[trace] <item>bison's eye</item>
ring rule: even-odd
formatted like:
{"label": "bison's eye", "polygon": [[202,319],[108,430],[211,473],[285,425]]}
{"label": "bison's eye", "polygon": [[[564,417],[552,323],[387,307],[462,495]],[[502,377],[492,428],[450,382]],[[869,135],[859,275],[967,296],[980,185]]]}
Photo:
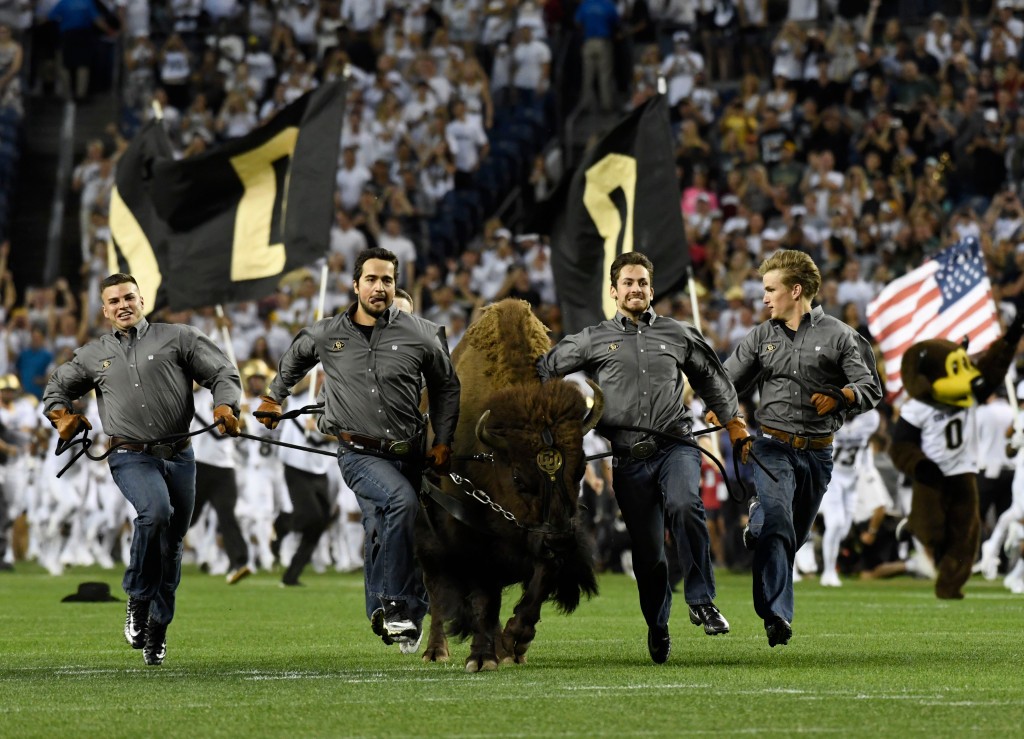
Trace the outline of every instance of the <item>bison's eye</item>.
{"label": "bison's eye", "polygon": [[531,488],[529,484],[521,474],[520,471],[513,469],[512,480],[515,487],[518,492],[525,495],[531,493]]}

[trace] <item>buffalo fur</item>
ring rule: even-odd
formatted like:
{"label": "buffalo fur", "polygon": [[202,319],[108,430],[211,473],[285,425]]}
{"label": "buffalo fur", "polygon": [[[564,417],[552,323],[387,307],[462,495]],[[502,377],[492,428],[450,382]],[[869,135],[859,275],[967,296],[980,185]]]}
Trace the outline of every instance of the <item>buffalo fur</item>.
{"label": "buffalo fur", "polygon": [[[447,645],[440,624],[453,636],[474,638],[467,670],[473,664],[489,670],[502,658],[522,662],[533,637],[541,603],[552,600],[561,612],[573,612],[584,595],[591,596],[598,590],[590,552],[576,519],[578,485],[585,467],[582,440],[586,404],[576,385],[560,379],[541,384],[533,365],[549,346],[546,330],[524,301],[506,300],[488,308],[460,342],[453,357],[462,386],[459,423],[455,437],[453,470],[468,479],[527,528],[547,524],[553,531],[527,531],[470,497],[447,478],[441,486],[448,494],[459,499],[480,518],[473,526],[460,522],[435,503],[426,504],[417,522],[416,547],[430,598],[432,625],[424,659],[447,659]],[[537,465],[537,455],[547,446],[542,439],[546,428],[564,463],[553,484]],[[524,592],[503,632],[498,619],[503,588],[521,582]],[[502,448],[491,449],[478,440],[474,429],[483,412],[490,411],[486,429]],[[485,452],[494,454],[494,463],[462,458]],[[550,501],[546,519],[542,513],[545,487]]]}

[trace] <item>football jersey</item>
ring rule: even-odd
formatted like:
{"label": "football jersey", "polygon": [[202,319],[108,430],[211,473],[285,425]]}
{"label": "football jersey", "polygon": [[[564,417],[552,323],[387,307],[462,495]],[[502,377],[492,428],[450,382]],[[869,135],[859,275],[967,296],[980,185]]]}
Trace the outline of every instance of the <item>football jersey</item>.
{"label": "football jersey", "polygon": [[838,482],[854,483],[867,451],[871,435],[878,429],[880,422],[880,413],[873,409],[848,419],[834,435],[833,448],[833,464],[832,479]]}
{"label": "football jersey", "polygon": [[948,476],[967,473],[978,473],[978,444],[976,426],[977,407],[955,408],[948,406],[937,407],[911,398],[903,405],[900,412],[901,418],[921,431],[921,446],[925,455],[939,467],[944,475]]}

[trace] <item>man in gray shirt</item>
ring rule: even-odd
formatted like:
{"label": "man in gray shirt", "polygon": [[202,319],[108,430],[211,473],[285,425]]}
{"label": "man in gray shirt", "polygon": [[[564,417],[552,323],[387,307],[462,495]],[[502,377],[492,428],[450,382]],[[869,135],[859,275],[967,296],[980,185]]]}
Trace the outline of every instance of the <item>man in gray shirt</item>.
{"label": "man in gray shirt", "polygon": [[692,440],[690,411],[683,402],[684,373],[707,404],[728,421],[729,435],[735,442],[747,436],[744,420],[739,416],[736,392],[714,351],[693,326],[656,314],[651,307],[653,264],[640,252],[625,252],[612,262],[610,293],[618,309],[615,317],[562,340],[537,362],[538,373],[545,380],[581,370],[594,374],[606,397],[601,431],[612,441],[615,496],[632,541],[632,555],[642,612],[648,625],[648,647],[653,662],[665,663],[671,648],[668,626],[672,597],[665,544],[665,526],[670,530],[682,567],[690,620],[711,635],[729,632],[729,625],[713,603],[716,594],[707,525],[700,493],[700,453],[696,447],[642,431],[629,431],[620,427],[637,426],[671,433]]}
{"label": "man in gray shirt", "polygon": [[[413,528],[419,505],[418,494],[424,464],[443,474],[449,467],[452,442],[459,415],[460,385],[449,356],[443,328],[394,306],[398,261],[394,254],[380,247],[361,251],[352,269],[357,302],[344,314],[324,319],[300,331],[280,362],[279,371],[257,411],[266,415],[259,420],[270,429],[276,427],[282,401],[315,364],[321,361],[326,379],[323,389],[324,413],[319,430],[339,438],[338,460],[343,479],[355,493],[362,510],[366,541],[364,568],[367,614],[373,629],[388,645],[397,641],[405,654],[417,651],[427,603],[423,584],[413,557]],[[425,423],[420,411],[421,377],[426,380],[435,443],[424,458]]]}
{"label": "man in gray shirt", "polygon": [[91,428],[87,419],[73,410],[72,402],[95,388],[102,425],[116,451],[108,458],[112,477],[137,514],[130,561],[122,585],[129,597],[124,632],[128,644],[143,651],[145,664],[161,665],[166,653],[166,630],[174,615],[176,590],[181,576],[182,541],[188,529],[195,500],[196,461],[187,435],[194,412],[193,381],[211,390],[215,401],[214,419],[228,435],[239,435],[237,415],[241,391],[238,372],[220,349],[207,337],[190,325],[150,323],[144,318],[143,299],[133,276],[117,272],[100,283],[104,315],[114,329],[79,349],[72,360],[58,367],[50,377],[43,396],[43,411],[65,443],[83,429]]}
{"label": "man in gray shirt", "polygon": [[[789,643],[794,606],[793,567],[796,550],[804,543],[832,475],[832,437],[848,416],[870,410],[881,400],[882,392],[871,347],[854,329],[810,305],[822,283],[819,270],[807,253],[783,249],[771,255],[759,268],[764,288],[764,304],[770,308],[771,318],[750,331],[724,365],[729,377],[741,392],[757,381],[761,403],[755,415],[763,433],[751,443],[758,459],[777,480],[772,480],[760,465],[753,470],[758,497],[751,506],[749,527],[744,540],[753,544],[753,599],[756,613],[763,619],[769,646]],[[718,423],[713,413],[708,413],[708,421]]]}

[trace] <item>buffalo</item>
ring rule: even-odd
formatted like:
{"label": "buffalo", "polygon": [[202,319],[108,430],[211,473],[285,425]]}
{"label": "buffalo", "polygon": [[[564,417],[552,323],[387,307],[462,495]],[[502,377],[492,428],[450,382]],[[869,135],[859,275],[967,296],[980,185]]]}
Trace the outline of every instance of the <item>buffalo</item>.
{"label": "buffalo", "polygon": [[[448,661],[447,635],[473,639],[465,667],[467,672],[495,670],[501,662],[526,663],[526,652],[534,639],[542,605],[550,599],[565,614],[576,610],[582,596],[598,592],[591,554],[578,521],[578,489],[584,470],[583,436],[600,421],[604,397],[594,383],[594,404],[588,413],[586,400],[575,383],[559,379],[542,384],[535,370],[535,360],[549,349],[547,331],[525,301],[508,299],[489,307],[470,328],[452,355],[461,382],[460,417],[453,447],[453,473],[427,496],[417,520],[415,544],[430,602],[431,625],[423,661]],[[503,630],[499,622],[503,589],[518,582],[523,586],[522,595]]]}

